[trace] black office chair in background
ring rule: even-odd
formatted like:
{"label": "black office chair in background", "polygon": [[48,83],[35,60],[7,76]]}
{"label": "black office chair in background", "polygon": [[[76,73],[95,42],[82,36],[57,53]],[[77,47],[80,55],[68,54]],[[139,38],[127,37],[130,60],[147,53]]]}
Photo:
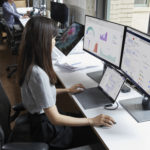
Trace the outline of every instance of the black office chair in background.
{"label": "black office chair in background", "polygon": [[[20,142],[17,141],[13,135],[15,131],[10,129],[10,123],[16,119],[17,115],[16,113],[12,116],[10,116],[11,108],[8,98],[5,93],[1,83],[0,81],[0,150],[48,150],[48,145],[45,143],[41,143],[37,142],[35,143],[31,142],[27,142],[25,143],[24,141]],[[24,130],[24,126],[22,126],[22,130]],[[20,132],[21,136],[25,136],[21,133]]]}
{"label": "black office chair in background", "polygon": [[[20,44],[22,32],[23,30],[23,28],[18,30],[12,29],[7,25],[6,21],[2,18],[0,22],[0,27],[1,25],[3,29],[3,33],[4,31],[7,35],[7,43],[8,47],[11,51],[12,55],[17,55],[18,53],[18,49]],[[14,74],[12,73],[16,72],[17,68],[17,64],[11,64],[13,65],[9,65],[6,69],[8,72],[8,73],[7,77],[9,78]]]}
{"label": "black office chair in background", "polygon": [[5,34],[5,37],[3,34],[4,30],[3,21],[3,13],[2,6],[2,2],[0,2],[0,44],[4,44],[4,41],[7,39]]}

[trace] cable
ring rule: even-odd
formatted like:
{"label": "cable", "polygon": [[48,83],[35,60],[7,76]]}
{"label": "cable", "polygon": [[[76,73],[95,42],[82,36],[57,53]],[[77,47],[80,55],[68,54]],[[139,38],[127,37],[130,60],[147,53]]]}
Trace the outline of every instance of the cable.
{"label": "cable", "polygon": [[[114,110],[118,109],[119,105],[118,102],[116,102],[113,104],[106,104],[104,107],[104,109],[109,110]],[[114,107],[114,105],[115,103],[116,105],[116,107]]]}

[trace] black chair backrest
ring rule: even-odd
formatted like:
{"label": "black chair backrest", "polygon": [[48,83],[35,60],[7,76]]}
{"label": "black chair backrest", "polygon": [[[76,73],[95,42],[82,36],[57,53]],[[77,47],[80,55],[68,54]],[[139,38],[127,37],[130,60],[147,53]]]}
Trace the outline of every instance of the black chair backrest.
{"label": "black chair backrest", "polygon": [[0,150],[1,150],[2,145],[3,147],[4,141],[4,136],[5,138],[3,130],[1,124],[0,126]]}
{"label": "black chair backrest", "polygon": [[2,86],[1,81],[0,84],[0,125],[1,125],[5,135],[5,142],[9,136],[11,130],[10,129],[10,114],[11,108],[9,100],[6,94],[5,93],[5,92]]}
{"label": "black chair backrest", "polygon": [[7,24],[5,20],[6,19],[2,19],[0,22],[1,25],[3,26],[4,30],[7,34],[7,43],[9,48],[11,49],[12,53],[17,54],[21,39],[22,31],[18,31],[18,32],[10,28]]}
{"label": "black chair backrest", "polygon": [[4,0],[0,0],[0,7],[2,7],[2,5],[4,2]]}
{"label": "black chair backrest", "polygon": [[68,21],[68,7],[64,4],[56,2],[51,2],[51,18],[56,21],[61,23],[64,24]]}
{"label": "black chair backrest", "polygon": [[0,9],[0,20],[3,16],[3,11],[1,6]]}

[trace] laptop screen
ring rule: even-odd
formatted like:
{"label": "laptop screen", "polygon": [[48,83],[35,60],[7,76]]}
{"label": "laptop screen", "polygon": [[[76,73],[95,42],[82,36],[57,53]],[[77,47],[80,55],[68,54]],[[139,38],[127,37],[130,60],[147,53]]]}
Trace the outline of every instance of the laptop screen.
{"label": "laptop screen", "polygon": [[80,41],[84,34],[84,26],[78,23],[73,23],[63,34],[60,39],[56,42],[56,46],[63,54],[68,55],[70,51],[74,48],[79,41]]}
{"label": "laptop screen", "polygon": [[125,81],[124,77],[119,74],[118,72],[111,68],[107,67],[107,68],[103,76],[101,81],[100,81],[99,85],[103,90],[106,94],[114,100],[116,99],[124,82]]}

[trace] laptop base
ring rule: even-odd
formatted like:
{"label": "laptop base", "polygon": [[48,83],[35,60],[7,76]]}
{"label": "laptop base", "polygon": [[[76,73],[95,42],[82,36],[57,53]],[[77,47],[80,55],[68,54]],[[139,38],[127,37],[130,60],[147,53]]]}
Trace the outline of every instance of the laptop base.
{"label": "laptop base", "polygon": [[95,107],[105,106],[107,104],[111,104],[112,102],[98,87],[94,87],[94,88],[85,89],[84,92],[75,94],[76,97],[80,103],[83,107],[84,109],[97,108]]}
{"label": "laptop base", "polygon": [[141,122],[150,121],[150,110],[145,110],[142,105],[142,103],[143,97],[139,98],[135,98],[126,100],[120,101],[119,102],[128,112],[137,122]]}

